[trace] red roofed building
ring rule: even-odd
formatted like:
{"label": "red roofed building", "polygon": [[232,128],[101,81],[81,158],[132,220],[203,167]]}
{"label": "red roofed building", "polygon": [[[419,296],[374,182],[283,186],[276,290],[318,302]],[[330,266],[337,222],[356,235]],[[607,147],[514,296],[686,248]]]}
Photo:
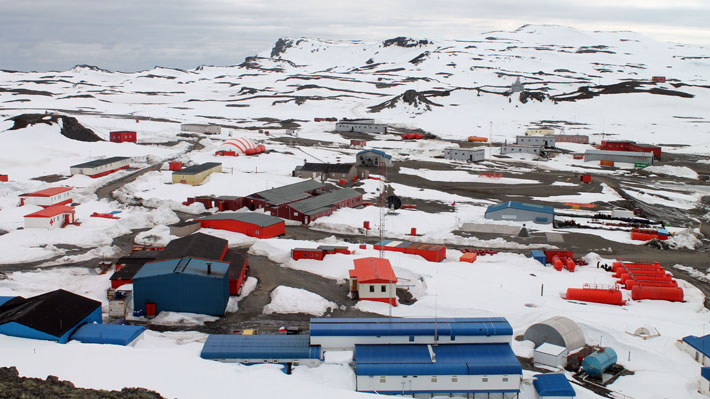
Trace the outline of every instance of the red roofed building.
{"label": "red roofed building", "polygon": [[396,296],[396,284],[397,280],[390,263],[387,259],[368,257],[354,260],[354,269],[349,270],[350,280],[350,290],[354,297],[359,300],[369,300],[390,303],[395,306],[397,305]]}
{"label": "red roofed building", "polygon": [[20,206],[28,204],[38,205],[46,208],[47,207],[58,205],[64,205],[72,203],[73,200],[70,191],[73,189],[70,187],[54,187],[32,193],[20,194]]}
{"label": "red roofed building", "polygon": [[55,205],[24,216],[25,220],[25,228],[60,228],[64,227],[68,224],[75,224],[75,211],[74,207],[63,205]]}

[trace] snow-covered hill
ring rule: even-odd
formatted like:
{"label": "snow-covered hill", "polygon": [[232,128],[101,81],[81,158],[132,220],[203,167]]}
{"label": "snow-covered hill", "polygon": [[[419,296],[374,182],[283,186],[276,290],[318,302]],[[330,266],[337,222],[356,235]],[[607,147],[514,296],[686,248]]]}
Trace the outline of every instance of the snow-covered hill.
{"label": "snow-covered hill", "polygon": [[[65,72],[0,72],[0,112],[8,116],[25,111],[68,110],[83,112],[87,117],[98,114],[118,116],[163,118],[167,121],[213,122],[229,126],[252,126],[258,118],[293,119],[310,122],[314,116],[373,117],[384,122],[423,129],[444,138],[463,138],[469,135],[492,135],[497,142],[512,138],[528,125],[553,125],[571,133],[594,134],[605,133],[652,143],[693,145],[683,151],[710,152],[707,142],[710,91],[708,50],[701,47],[661,43],[631,32],[584,32],[561,26],[526,25],[512,32],[502,31],[489,32],[467,40],[443,41],[403,38],[388,39],[381,42],[327,41],[312,39],[280,39],[273,48],[234,66],[203,66],[187,71],[160,67],[135,73],[110,72],[95,67],[79,66]],[[508,94],[516,77],[524,84],[525,93]],[[651,83],[651,76],[666,76],[666,83]]]}

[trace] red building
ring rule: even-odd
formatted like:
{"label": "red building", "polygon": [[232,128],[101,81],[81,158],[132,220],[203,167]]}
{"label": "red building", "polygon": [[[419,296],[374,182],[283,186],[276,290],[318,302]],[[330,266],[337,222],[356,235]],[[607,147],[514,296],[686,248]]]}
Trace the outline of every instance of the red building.
{"label": "red building", "polygon": [[651,80],[653,81],[651,82],[657,82],[664,83],[666,80],[665,76],[653,76]]}
{"label": "red building", "polygon": [[73,207],[64,205],[55,205],[24,216],[25,222],[25,228],[62,228],[70,224],[75,224],[75,211]]}
{"label": "red building", "polygon": [[661,147],[653,145],[647,144],[643,144],[637,143],[633,141],[602,141],[598,148],[602,150],[615,151],[645,152],[649,152],[653,153],[654,158],[660,160],[662,153]]}
{"label": "red building", "polygon": [[249,270],[248,261],[246,250],[234,249],[230,249],[224,258],[224,260],[230,262],[228,273],[229,275],[229,292],[231,296],[240,295],[245,281],[248,275]]}
{"label": "red building", "polygon": [[446,248],[444,245],[436,244],[429,244],[405,241],[398,241],[384,240],[373,245],[373,248],[378,250],[382,248],[387,251],[399,252],[409,254],[415,254],[420,256],[431,262],[439,262],[446,258]]}
{"label": "red building", "polygon": [[316,249],[310,248],[295,248],[291,250],[292,255],[292,259],[296,260],[303,259],[309,259],[322,260],[328,254],[333,254],[337,253],[346,254],[350,254],[348,247],[344,246],[320,246]]}
{"label": "red building", "polygon": [[135,143],[137,140],[137,133],[134,131],[111,131],[110,134],[110,141],[118,143],[125,142],[131,142]]}
{"label": "red building", "polygon": [[397,306],[396,293],[396,285],[397,279],[391,266],[390,262],[386,259],[369,257],[354,260],[354,269],[349,270],[350,284],[350,289],[354,296],[359,300],[369,300],[390,303],[394,306]]}
{"label": "red building", "polygon": [[203,228],[211,228],[231,231],[244,234],[252,237],[263,238],[273,238],[285,234],[285,223],[282,219],[265,214],[246,212],[226,212],[212,215],[197,219]]}

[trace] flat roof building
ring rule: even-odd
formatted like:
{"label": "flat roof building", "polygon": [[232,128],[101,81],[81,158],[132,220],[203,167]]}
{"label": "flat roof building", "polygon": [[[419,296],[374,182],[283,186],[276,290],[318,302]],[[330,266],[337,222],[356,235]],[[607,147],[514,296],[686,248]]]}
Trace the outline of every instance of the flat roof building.
{"label": "flat roof building", "polygon": [[130,158],[117,156],[103,159],[99,159],[71,166],[69,171],[73,175],[82,174],[94,178],[102,177],[122,169],[127,169],[130,165]]}
{"label": "flat roof building", "polygon": [[308,335],[245,335],[231,334],[221,335],[213,334],[208,336],[200,355],[200,358],[225,362],[234,362],[246,364],[282,363],[291,363],[298,365],[318,366],[322,361],[322,355],[321,348],[317,346],[310,346]]}
{"label": "flat roof building", "polygon": [[519,222],[532,221],[536,223],[546,224],[553,223],[554,219],[554,208],[548,206],[533,204],[523,203],[515,201],[508,201],[488,207],[484,215],[485,219],[515,221]]}
{"label": "flat roof building", "polygon": [[207,177],[213,173],[218,173],[222,171],[222,164],[215,162],[208,162],[198,165],[194,165],[172,173],[172,182],[175,183],[189,184],[194,186],[202,184],[207,178]]}
{"label": "flat roof building", "polygon": [[280,218],[265,214],[253,212],[224,212],[195,219],[200,223],[203,228],[209,228],[225,230],[241,233],[252,237],[263,238],[273,238],[285,234],[285,222]]}

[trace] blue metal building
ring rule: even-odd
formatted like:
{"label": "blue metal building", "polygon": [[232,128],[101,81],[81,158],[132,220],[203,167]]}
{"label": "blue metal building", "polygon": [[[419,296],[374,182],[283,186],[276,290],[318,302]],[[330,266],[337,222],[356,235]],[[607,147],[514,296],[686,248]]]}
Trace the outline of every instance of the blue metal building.
{"label": "blue metal building", "polygon": [[488,318],[386,318],[312,318],[310,324],[311,345],[320,345],[325,349],[331,349],[352,350],[356,344],[396,344],[475,343],[510,343],[514,331],[505,318],[500,317]]}
{"label": "blue metal building", "polygon": [[546,224],[553,223],[554,219],[554,208],[548,206],[524,203],[513,201],[509,201],[488,207],[485,213],[485,219],[516,221],[520,222],[531,221],[535,223]]}
{"label": "blue metal building", "polygon": [[245,364],[257,363],[261,364],[266,363],[289,363],[315,366],[321,363],[321,348],[317,346],[310,346],[308,335],[244,335],[231,334],[227,335],[209,335],[204,345],[200,356],[204,359],[208,359],[226,362],[237,362]]}
{"label": "blue metal building", "polygon": [[66,343],[77,328],[86,323],[102,323],[101,303],[97,301],[63,290],[57,290],[30,298],[16,297],[9,299],[3,297],[4,301],[0,305],[0,334],[26,338],[56,341],[60,343]]}
{"label": "blue metal building", "polygon": [[536,260],[542,264],[544,266],[548,265],[547,264],[546,260],[546,256],[543,250],[531,250],[530,253],[530,257]]}
{"label": "blue metal building", "polygon": [[145,310],[148,315],[153,310],[156,315],[161,311],[187,312],[220,316],[224,314],[229,297],[229,263],[188,257],[146,263],[133,278],[134,310]]}
{"label": "blue metal building", "polygon": [[522,368],[509,344],[488,344],[401,345],[356,345],[354,354],[356,367],[356,390],[362,392],[393,394],[414,394],[418,397],[446,394],[454,394],[465,397],[488,397],[492,394],[500,398],[517,398],[522,375]]}
{"label": "blue metal building", "polygon": [[542,399],[546,398],[563,399],[573,399],[576,395],[576,393],[564,374],[555,373],[553,374],[539,374],[534,376],[533,384],[537,394],[537,398]]}
{"label": "blue metal building", "polygon": [[133,345],[142,335],[145,330],[144,326],[111,324],[95,324],[85,324],[80,327],[71,335],[70,339],[83,343],[98,344],[108,344],[124,346]]}

